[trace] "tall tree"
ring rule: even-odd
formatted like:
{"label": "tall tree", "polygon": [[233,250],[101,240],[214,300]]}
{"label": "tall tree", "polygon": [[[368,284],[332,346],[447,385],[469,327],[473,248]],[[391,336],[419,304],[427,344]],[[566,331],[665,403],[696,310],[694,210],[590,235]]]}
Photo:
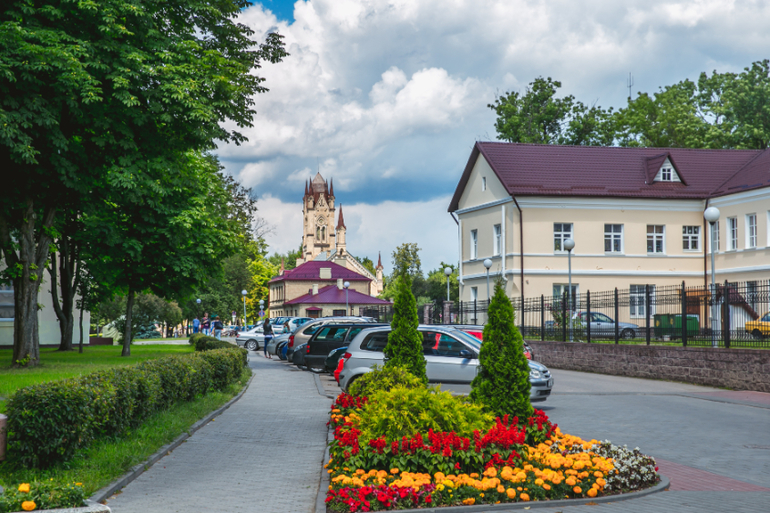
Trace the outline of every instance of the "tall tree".
{"label": "tall tree", "polygon": [[732,134],[734,142],[734,147],[741,148],[767,149],[770,145],[770,60],[766,59],[754,63],[736,76],[724,93],[724,115],[733,129]]}
{"label": "tall tree", "polygon": [[393,366],[405,367],[411,373],[427,384],[426,363],[423,353],[422,344],[423,338],[418,329],[419,322],[415,297],[411,290],[411,277],[405,266],[398,274],[393,316],[391,324],[392,329],[388,336],[388,341],[383,353],[387,356],[386,367]]}

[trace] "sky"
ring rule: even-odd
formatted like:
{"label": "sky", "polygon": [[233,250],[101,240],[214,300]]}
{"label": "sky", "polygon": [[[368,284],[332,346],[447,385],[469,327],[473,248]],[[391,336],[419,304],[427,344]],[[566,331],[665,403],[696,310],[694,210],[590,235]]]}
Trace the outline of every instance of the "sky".
{"label": "sky", "polygon": [[770,58],[770,0],[307,0],[263,0],[244,10],[239,21],[251,27],[260,42],[270,31],[282,34],[290,56],[278,64],[267,63],[257,71],[270,91],[256,96],[254,126],[241,130],[250,140],[240,146],[220,144],[217,153],[226,170],[258,196],[259,215],[275,228],[266,238],[272,252],[284,253],[299,247],[301,240],[301,202],[305,181],[320,171],[324,178],[333,180],[337,203],[343,203],[349,253],[376,261],[379,251],[388,274],[393,250],[404,242],[416,242],[421,249],[423,271],[435,269],[443,262],[457,262],[457,227],[446,209],[476,140],[496,140],[495,117],[488,105],[507,91],[523,91],[538,75],[562,81],[561,95],[571,94],[584,103],[617,108],[627,105],[629,72],[633,77],[632,93],[649,92],[687,78],[695,80],[702,71],[738,72],[755,61]]}

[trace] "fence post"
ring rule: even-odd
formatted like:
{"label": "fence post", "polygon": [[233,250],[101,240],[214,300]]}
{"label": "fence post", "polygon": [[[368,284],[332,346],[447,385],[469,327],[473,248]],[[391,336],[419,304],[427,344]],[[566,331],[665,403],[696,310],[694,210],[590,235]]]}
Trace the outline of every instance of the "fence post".
{"label": "fence post", "polygon": [[591,343],[591,309],[590,290],[586,292],[587,301],[586,324],[587,343]]}
{"label": "fence post", "polygon": [[651,303],[650,288],[649,284],[645,284],[645,302],[646,324],[646,345],[650,345],[651,340],[650,327],[650,311]]}
{"label": "fence post", "polygon": [[542,293],[541,295],[540,311],[541,323],[541,338],[540,336],[541,341],[545,341],[545,313],[544,296]]}
{"label": "fence post", "polygon": [[474,316],[473,323],[476,324],[478,323],[477,308],[477,304],[478,300],[476,299],[474,299],[473,306],[474,312]]}
{"label": "fence post", "polygon": [[521,307],[520,314],[519,319],[520,317],[520,333],[524,333],[525,332],[524,327],[525,326],[524,321],[524,297],[521,297]]}
{"label": "fence post", "polygon": [[683,348],[687,346],[687,316],[686,318],[687,297],[685,285],[685,281],[683,279],[682,283],[681,306],[681,331]]}
{"label": "fence post", "polygon": [[619,344],[619,295],[617,286],[614,290],[614,316],[615,338],[615,344]]}
{"label": "fence post", "polygon": [[730,322],[730,293],[727,279],[725,280],[724,287],[724,292],[723,294],[724,298],[723,303],[723,328],[724,334],[725,348],[730,348],[731,339]]}
{"label": "fence post", "polygon": [[563,337],[561,341],[566,342],[567,338],[567,312],[566,308],[567,300],[568,296],[566,290],[563,294],[562,303],[562,333]]}

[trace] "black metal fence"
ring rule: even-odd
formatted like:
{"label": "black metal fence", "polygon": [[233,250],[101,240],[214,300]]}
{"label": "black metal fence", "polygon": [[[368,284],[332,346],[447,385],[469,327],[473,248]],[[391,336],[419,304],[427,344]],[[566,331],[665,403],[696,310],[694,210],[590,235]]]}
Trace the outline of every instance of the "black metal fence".
{"label": "black metal fence", "polygon": [[[571,299],[565,292],[561,297],[543,296],[535,298],[513,298],[512,303],[516,312],[516,322],[524,337],[528,339],[614,343],[665,344],[686,346],[755,348],[770,347],[770,280],[741,282],[725,282],[717,284],[712,292],[711,286],[686,286],[686,282],[673,286],[639,285],[626,289],[596,292],[574,293]],[[418,308],[419,322],[427,324],[486,324],[489,301],[461,302],[452,304],[428,304]],[[362,308],[359,314],[370,316],[382,322],[391,322],[393,313],[391,305],[383,307]]]}

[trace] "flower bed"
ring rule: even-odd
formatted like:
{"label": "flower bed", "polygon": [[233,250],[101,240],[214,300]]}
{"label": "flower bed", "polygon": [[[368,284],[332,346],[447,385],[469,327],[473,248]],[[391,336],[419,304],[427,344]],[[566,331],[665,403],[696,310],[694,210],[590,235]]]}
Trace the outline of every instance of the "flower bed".
{"label": "flower bed", "polygon": [[31,511],[44,509],[66,507],[79,507],[85,502],[85,493],[81,483],[74,483],[62,485],[54,483],[52,479],[48,481],[22,483],[15,488],[6,490],[0,494],[0,513],[24,511]]}
{"label": "flower bed", "polygon": [[587,441],[564,433],[540,410],[524,421],[514,417],[497,418],[486,431],[476,430],[467,436],[453,432],[435,432],[431,430],[391,441],[383,437],[360,440],[363,408],[370,402],[367,398],[340,394],[332,406],[330,423],[334,430],[334,439],[330,444],[330,461],[325,465],[332,477],[325,503],[330,511],[350,512],[440,506],[448,506],[594,497],[647,488],[659,481],[655,460],[634,450],[595,440]]}

